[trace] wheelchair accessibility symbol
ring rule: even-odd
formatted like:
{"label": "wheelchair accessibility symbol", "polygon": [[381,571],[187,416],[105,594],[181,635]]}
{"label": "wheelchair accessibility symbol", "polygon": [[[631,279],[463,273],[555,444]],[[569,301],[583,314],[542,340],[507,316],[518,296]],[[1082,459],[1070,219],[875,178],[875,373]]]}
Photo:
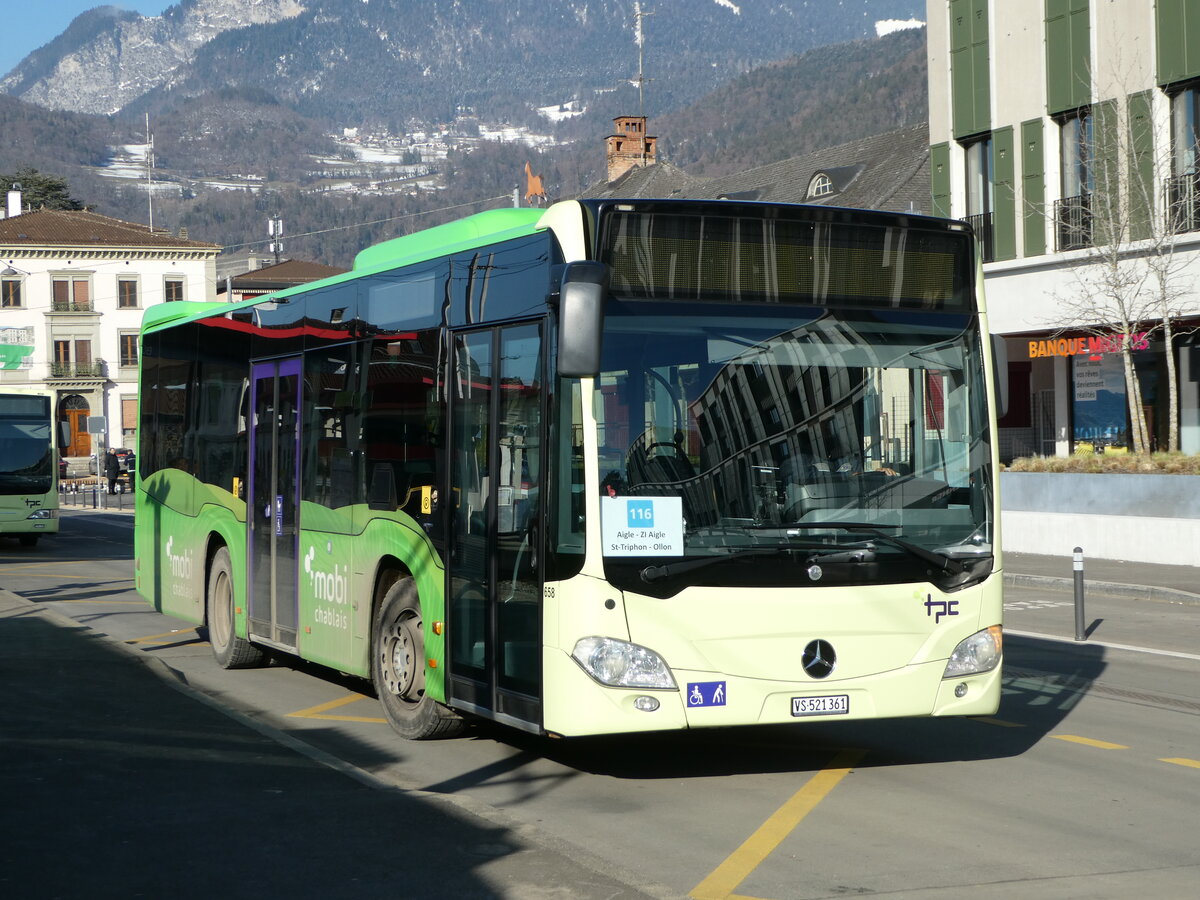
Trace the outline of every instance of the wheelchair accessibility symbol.
{"label": "wheelchair accessibility symbol", "polygon": [[687,683],[687,705],[693,708],[719,706],[725,706],[727,695],[726,682],[722,681],[714,682]]}

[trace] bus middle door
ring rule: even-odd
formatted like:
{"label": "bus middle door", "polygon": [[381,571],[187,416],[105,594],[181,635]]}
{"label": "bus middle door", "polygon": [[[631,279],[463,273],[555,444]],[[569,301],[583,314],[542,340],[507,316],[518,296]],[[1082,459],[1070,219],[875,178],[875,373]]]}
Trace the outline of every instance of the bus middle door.
{"label": "bus middle door", "polygon": [[298,613],[298,534],[301,360],[285,359],[252,365],[251,394],[252,426],[250,430],[247,523],[248,533],[248,608],[250,635],[280,647],[295,650],[297,643]]}
{"label": "bus middle door", "polygon": [[544,529],[538,528],[544,461],[542,337],[540,324],[526,324],[455,334],[453,377],[447,387],[450,410],[450,493],[451,523],[448,575],[451,704],[525,729],[540,730],[542,584],[539,541],[544,540]]}

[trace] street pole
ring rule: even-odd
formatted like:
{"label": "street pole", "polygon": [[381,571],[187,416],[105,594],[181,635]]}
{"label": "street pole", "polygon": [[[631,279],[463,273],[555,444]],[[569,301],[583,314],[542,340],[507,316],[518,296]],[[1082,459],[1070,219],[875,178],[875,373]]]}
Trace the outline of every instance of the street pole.
{"label": "street pole", "polygon": [[1075,635],[1075,641],[1086,641],[1087,637],[1085,623],[1084,570],[1082,547],[1075,547],[1073,559],[1074,593]]}

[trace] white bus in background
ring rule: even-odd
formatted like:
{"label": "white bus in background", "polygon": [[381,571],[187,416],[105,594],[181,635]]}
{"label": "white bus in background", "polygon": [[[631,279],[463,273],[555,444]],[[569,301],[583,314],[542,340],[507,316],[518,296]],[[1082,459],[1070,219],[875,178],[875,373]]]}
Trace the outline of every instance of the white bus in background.
{"label": "white bus in background", "polygon": [[23,546],[35,546],[41,534],[57,532],[59,528],[58,457],[54,436],[54,396],[53,392],[5,387],[0,392],[0,535],[17,537]]}

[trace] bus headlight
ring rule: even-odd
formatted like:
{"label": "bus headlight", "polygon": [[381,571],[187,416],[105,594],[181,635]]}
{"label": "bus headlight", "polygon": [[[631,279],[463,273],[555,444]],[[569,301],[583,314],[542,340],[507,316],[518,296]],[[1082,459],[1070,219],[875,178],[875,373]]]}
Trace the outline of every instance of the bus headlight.
{"label": "bus headlight", "polygon": [[53,519],[58,518],[58,509],[39,509],[28,516],[27,519]]}
{"label": "bus headlight", "polygon": [[1002,626],[995,625],[974,634],[959,643],[949,658],[942,678],[950,678],[983,673],[991,670],[999,664],[1002,656]]}
{"label": "bus headlight", "polygon": [[593,679],[606,686],[676,690],[677,686],[669,667],[659,655],[650,649],[624,641],[600,636],[590,636],[578,640],[571,656]]}

